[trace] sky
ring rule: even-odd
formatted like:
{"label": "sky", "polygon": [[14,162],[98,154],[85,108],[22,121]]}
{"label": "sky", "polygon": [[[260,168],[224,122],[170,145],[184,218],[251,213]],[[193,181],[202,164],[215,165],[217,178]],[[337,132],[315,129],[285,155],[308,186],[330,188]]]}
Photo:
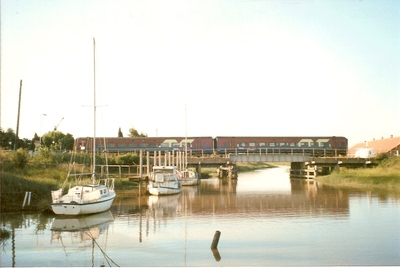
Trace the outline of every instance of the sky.
{"label": "sky", "polygon": [[[57,124],[60,132],[72,134],[75,138],[93,136],[94,79],[96,83],[96,136],[117,137],[119,127],[126,137],[132,127],[151,136],[346,136],[350,145],[369,140],[400,135],[400,0],[346,0],[324,1],[300,0],[203,0],[199,1],[107,0],[1,0],[1,102],[0,127],[4,130],[17,128],[20,79],[22,83],[19,129],[19,137],[31,139],[35,133],[39,135],[52,131]],[[94,56],[93,38],[96,43]]]}

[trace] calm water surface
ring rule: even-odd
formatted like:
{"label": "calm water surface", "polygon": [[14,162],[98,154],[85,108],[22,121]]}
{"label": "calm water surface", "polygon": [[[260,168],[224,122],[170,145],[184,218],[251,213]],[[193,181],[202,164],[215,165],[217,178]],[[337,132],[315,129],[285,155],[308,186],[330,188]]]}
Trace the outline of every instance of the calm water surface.
{"label": "calm water surface", "polygon": [[[213,179],[202,180],[200,185],[184,187],[179,195],[162,197],[148,196],[133,196],[126,192],[119,193],[110,212],[78,218],[65,218],[35,214],[3,214],[1,220],[2,237],[0,259],[0,266],[132,266],[298,266],[347,265],[400,265],[400,200],[386,193],[354,192],[329,188],[299,180],[290,180],[287,167],[244,173],[240,173],[237,181]],[[221,232],[217,250],[210,249],[214,235],[217,230]]]}

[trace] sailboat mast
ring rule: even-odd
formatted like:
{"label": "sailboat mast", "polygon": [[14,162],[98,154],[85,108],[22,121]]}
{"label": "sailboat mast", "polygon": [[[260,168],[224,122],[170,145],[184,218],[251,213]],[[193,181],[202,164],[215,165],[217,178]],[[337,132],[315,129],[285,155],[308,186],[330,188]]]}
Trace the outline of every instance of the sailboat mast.
{"label": "sailboat mast", "polygon": [[187,160],[188,155],[187,148],[187,117],[186,102],[185,104],[185,169],[187,169],[187,165],[188,159]]}
{"label": "sailboat mast", "polygon": [[94,101],[93,108],[94,118],[93,143],[93,183],[95,183],[96,176],[95,173],[96,159],[95,161],[96,153],[96,61],[95,44],[95,40],[93,37],[93,53],[94,71]]}

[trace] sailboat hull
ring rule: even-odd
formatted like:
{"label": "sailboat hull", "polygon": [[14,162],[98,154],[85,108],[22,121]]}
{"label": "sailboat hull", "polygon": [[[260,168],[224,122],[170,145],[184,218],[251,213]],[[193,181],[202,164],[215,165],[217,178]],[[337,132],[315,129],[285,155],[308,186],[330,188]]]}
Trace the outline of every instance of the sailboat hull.
{"label": "sailboat hull", "polygon": [[74,201],[58,203],[52,203],[52,209],[55,214],[60,215],[76,215],[91,214],[103,212],[109,210],[112,204],[115,197],[115,191],[110,191],[108,196],[103,197],[95,201],[91,202],[80,202]]}

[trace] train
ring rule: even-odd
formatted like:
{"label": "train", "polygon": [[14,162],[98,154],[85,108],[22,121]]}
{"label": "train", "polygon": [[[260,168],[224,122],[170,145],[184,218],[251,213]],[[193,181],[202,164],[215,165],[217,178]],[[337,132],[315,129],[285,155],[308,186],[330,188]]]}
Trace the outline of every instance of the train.
{"label": "train", "polygon": [[[110,137],[96,138],[96,151],[100,152],[105,150],[109,153],[122,153],[144,151],[180,151],[187,150],[190,155],[244,153],[254,152],[273,153],[305,153],[316,156],[343,156],[347,155],[348,145],[348,138],[340,136],[301,136],[297,137],[283,136],[219,136],[215,137],[116,137]],[[93,138],[87,137],[76,138],[75,146],[75,150],[79,152],[92,152],[93,142]]]}

